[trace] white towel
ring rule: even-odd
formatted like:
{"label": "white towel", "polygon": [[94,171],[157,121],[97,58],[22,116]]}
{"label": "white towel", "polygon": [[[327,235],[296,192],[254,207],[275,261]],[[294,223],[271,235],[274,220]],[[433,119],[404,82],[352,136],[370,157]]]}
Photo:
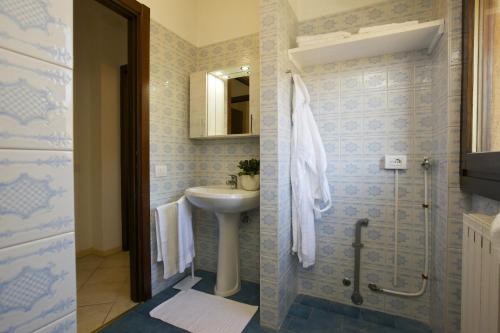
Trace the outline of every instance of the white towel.
{"label": "white towel", "polygon": [[491,225],[490,233],[492,242],[493,244],[496,248],[500,247],[500,214],[498,214],[494,219]]}
{"label": "white towel", "polygon": [[192,263],[195,256],[194,239],[193,235],[192,218],[192,214],[191,205],[184,196],[177,201],[178,217],[178,235],[179,257],[178,264],[179,262],[179,271],[182,272]]}
{"label": "white towel", "polygon": [[157,207],[155,211],[156,238],[157,242],[157,261],[159,262],[163,261],[164,275],[165,280],[174,275],[178,272],[178,243],[177,202],[167,204]]}
{"label": "white towel", "polygon": [[385,31],[392,29],[408,26],[414,25],[419,23],[420,22],[416,20],[414,21],[410,21],[399,23],[395,23],[380,25],[360,28],[358,32],[359,34],[372,32]]}

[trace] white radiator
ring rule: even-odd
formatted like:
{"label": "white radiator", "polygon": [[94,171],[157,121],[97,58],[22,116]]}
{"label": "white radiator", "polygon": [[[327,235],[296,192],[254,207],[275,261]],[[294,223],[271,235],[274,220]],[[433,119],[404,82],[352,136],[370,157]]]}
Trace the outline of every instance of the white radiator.
{"label": "white radiator", "polygon": [[499,309],[500,261],[496,250],[490,240],[489,231],[492,218],[483,215],[471,214],[464,214],[462,257],[462,294],[461,333],[500,333],[499,326]]}

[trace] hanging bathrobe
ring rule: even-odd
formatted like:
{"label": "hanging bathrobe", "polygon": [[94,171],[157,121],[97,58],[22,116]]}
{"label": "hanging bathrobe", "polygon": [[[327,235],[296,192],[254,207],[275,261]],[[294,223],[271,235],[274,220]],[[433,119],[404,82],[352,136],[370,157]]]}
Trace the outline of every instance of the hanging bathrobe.
{"label": "hanging bathrobe", "polygon": [[329,209],[331,205],[330,191],[326,175],[327,164],[326,155],[318,129],[309,105],[310,99],[306,86],[299,75],[293,75],[294,84],[293,101],[291,153],[292,216],[292,234],[293,240],[292,251],[297,253],[299,260],[305,268],[315,264],[315,250],[316,246],[314,221],[321,217],[321,213]]}

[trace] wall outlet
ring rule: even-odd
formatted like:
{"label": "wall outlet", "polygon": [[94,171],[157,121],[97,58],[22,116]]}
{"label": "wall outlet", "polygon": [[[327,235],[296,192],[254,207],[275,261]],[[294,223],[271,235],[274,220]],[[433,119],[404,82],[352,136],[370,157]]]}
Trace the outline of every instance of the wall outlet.
{"label": "wall outlet", "polygon": [[398,169],[407,169],[407,156],[405,155],[386,155],[385,158],[385,163],[384,168],[387,169],[393,170]]}
{"label": "wall outlet", "polygon": [[167,175],[167,166],[165,165],[161,165],[155,165],[155,177],[166,177]]}

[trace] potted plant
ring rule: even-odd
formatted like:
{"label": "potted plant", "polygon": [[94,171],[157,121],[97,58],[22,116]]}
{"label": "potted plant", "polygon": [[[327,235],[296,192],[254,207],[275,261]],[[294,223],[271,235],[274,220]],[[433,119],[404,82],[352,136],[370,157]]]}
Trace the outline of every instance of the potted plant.
{"label": "potted plant", "polygon": [[245,190],[254,191],[259,190],[260,186],[260,175],[259,177],[260,169],[260,161],[256,159],[249,160],[244,160],[240,161],[238,167],[242,170],[239,174],[241,188]]}

